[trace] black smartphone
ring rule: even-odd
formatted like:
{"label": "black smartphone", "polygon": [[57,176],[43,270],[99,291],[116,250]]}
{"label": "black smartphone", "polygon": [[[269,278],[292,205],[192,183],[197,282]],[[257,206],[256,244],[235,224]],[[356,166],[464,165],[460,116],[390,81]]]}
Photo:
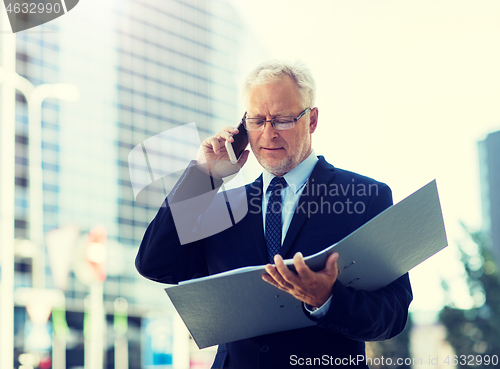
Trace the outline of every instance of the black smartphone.
{"label": "black smartphone", "polygon": [[248,145],[249,141],[248,138],[248,134],[246,129],[242,120],[238,127],[239,133],[233,136],[234,140],[231,144],[226,140],[225,144],[230,160],[232,164],[236,164],[238,160]]}

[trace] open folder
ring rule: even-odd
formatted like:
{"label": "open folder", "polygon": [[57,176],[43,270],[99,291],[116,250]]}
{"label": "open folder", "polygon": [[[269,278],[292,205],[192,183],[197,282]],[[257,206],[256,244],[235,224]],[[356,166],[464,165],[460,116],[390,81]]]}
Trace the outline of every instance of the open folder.
{"label": "open folder", "polygon": [[[338,252],[338,280],[343,284],[352,288],[373,291],[389,284],[423,261],[447,246],[447,242],[442,214],[435,180],[434,180],[394,206],[390,207],[337,243],[318,253],[305,258],[307,264],[314,270],[322,270],[329,255],[334,252]],[[265,271],[263,265],[252,267],[247,267],[188,281],[177,286],[166,288],[167,293],[199,348],[203,348],[214,345],[272,333],[312,326],[317,324],[307,317],[302,308],[302,302],[261,279]],[[292,265],[292,260],[286,260],[285,264]]]}

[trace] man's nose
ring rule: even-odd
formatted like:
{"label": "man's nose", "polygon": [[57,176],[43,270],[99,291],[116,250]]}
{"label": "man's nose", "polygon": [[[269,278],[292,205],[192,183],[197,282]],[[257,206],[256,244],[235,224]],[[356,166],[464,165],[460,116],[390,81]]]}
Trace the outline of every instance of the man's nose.
{"label": "man's nose", "polygon": [[277,131],[271,123],[270,119],[269,121],[266,121],[264,129],[262,134],[265,138],[270,139],[272,139],[278,137],[278,133]]}

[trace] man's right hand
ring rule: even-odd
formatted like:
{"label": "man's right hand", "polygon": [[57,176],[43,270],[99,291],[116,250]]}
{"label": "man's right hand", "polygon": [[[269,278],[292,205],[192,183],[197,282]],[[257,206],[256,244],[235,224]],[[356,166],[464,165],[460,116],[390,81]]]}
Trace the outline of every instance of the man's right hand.
{"label": "man's right hand", "polygon": [[214,136],[208,138],[203,141],[198,152],[197,161],[200,169],[204,170],[208,174],[215,178],[220,179],[231,175],[237,173],[246,162],[249,155],[249,150],[245,150],[235,165],[231,164],[225,145],[225,141],[233,142],[234,140],[233,135],[239,132],[237,128],[230,126],[225,127]]}

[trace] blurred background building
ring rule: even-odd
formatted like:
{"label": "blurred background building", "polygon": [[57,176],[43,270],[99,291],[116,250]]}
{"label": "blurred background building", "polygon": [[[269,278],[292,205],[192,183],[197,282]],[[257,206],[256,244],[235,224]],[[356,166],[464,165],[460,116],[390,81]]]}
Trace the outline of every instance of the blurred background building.
{"label": "blurred background building", "polygon": [[483,225],[484,231],[489,235],[492,248],[497,261],[500,262],[500,169],[500,131],[489,133],[486,138],[479,142],[479,161],[481,193],[481,198]]}
{"label": "blurred background building", "polygon": [[[44,99],[41,120],[41,160],[43,171],[43,231],[45,235],[52,230],[71,225],[80,231],[76,242],[60,243],[58,251],[75,247],[65,291],[66,319],[69,331],[66,341],[66,368],[91,367],[85,348],[89,309],[87,299],[94,282],[88,264],[88,232],[98,226],[105,228],[106,279],[102,286],[105,317],[104,363],[106,368],[114,368],[115,339],[118,334],[115,315],[117,303],[126,306],[127,319],[121,330],[125,327],[128,347],[128,368],[169,366],[174,362],[180,367],[206,367],[214,353],[189,352],[191,343],[187,332],[177,321],[162,286],[146,280],[135,271],[134,259],[146,227],[156,213],[171,182],[157,181],[145,187],[135,198],[130,179],[128,156],[132,149],[148,138],[195,121],[202,140],[226,125],[236,125],[240,117],[239,81],[246,61],[245,50],[248,33],[235,9],[226,1],[133,0],[104,2],[88,0],[78,5],[73,14],[16,35],[16,72],[35,86],[63,82],[77,87],[81,99],[72,103],[50,98]],[[34,242],[30,224],[32,205],[29,186],[39,184],[29,179],[30,143],[29,125],[38,123],[29,121],[27,97],[18,90],[15,105],[15,289],[38,287],[37,267],[41,265],[43,286],[50,289],[58,287],[53,278],[55,268],[70,261],[60,252],[60,258],[48,254],[45,245],[41,264],[36,253],[41,246]],[[15,367],[29,367],[29,360],[21,354],[40,351],[46,356],[39,365],[48,367],[52,348],[50,340],[35,348],[31,343],[33,327],[24,305],[17,298],[15,312]],[[165,155],[165,163],[172,163],[190,150],[177,142],[177,155]],[[54,334],[50,320],[45,327],[48,334]],[[258,58],[258,47],[253,45],[253,56]],[[29,15],[19,20],[29,22]]]}

